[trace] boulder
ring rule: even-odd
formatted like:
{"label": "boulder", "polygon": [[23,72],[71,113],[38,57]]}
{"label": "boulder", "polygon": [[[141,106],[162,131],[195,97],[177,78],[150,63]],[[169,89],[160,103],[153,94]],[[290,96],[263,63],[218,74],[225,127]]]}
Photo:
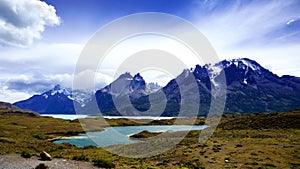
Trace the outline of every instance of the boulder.
{"label": "boulder", "polygon": [[41,153],[40,154],[41,160],[46,161],[51,161],[52,159],[51,155],[44,151]]}

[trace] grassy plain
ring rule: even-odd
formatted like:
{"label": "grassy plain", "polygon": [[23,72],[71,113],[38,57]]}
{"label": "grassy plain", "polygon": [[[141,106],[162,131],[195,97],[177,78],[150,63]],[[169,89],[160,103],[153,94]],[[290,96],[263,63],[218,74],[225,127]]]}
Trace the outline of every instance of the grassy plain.
{"label": "grassy plain", "polygon": [[[57,145],[48,140],[61,136],[69,136],[84,132],[81,125],[78,120],[65,120],[39,116],[33,113],[25,113],[18,110],[11,112],[4,110],[0,110],[0,154],[25,153],[38,156],[40,152],[45,151],[57,158],[63,158],[91,162],[100,167],[109,168],[143,168],[147,169],[162,168],[257,168],[265,169],[278,168],[300,168],[300,110],[288,112],[269,114],[223,115],[221,122],[211,138],[206,143],[198,143],[199,131],[190,131],[188,135],[176,146],[162,154],[147,158],[126,158],[111,153],[102,148],[90,146],[79,148],[69,144]],[[107,120],[110,126],[137,125],[145,125],[145,123],[136,122],[125,119],[117,119],[112,120]],[[102,130],[107,124],[101,123],[102,119],[85,119],[90,121],[90,126],[83,126],[92,131]],[[166,124],[173,124],[174,120],[163,120],[161,121],[153,121],[147,124],[153,125]],[[203,124],[205,119],[197,119],[196,124]]]}

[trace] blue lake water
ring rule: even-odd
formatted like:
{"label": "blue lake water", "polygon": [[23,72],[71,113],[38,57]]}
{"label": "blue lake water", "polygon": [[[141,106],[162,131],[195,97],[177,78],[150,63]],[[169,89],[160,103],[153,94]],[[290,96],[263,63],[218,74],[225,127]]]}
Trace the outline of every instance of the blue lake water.
{"label": "blue lake water", "polygon": [[41,116],[45,116],[50,117],[63,119],[68,120],[72,120],[82,118],[86,118],[90,116],[84,115],[72,115],[58,114],[41,114]]}
{"label": "blue lake water", "polygon": [[[142,119],[159,120],[168,119],[177,118],[175,117],[164,117],[148,116],[102,116],[103,118],[110,119],[118,119],[122,118],[131,119]],[[56,114],[41,114],[41,116],[47,116],[57,118],[69,120],[71,120],[83,118],[91,118],[96,117],[94,118],[99,118],[99,116],[95,116],[81,115],[72,115]]]}
{"label": "blue lake water", "polygon": [[177,131],[198,130],[202,130],[208,126],[200,125],[189,126],[187,125],[160,125],[158,126],[128,126],[112,127],[108,127],[104,129],[106,130],[99,132],[89,132],[85,134],[79,134],[78,136],[66,137],[63,138],[53,142],[57,144],[65,143],[69,143],[75,145],[79,147],[91,145],[99,147],[103,147],[108,146],[120,144],[131,144],[137,142],[129,139],[129,136],[138,133],[142,131],[147,130],[151,132],[157,132],[170,131],[168,132]]}

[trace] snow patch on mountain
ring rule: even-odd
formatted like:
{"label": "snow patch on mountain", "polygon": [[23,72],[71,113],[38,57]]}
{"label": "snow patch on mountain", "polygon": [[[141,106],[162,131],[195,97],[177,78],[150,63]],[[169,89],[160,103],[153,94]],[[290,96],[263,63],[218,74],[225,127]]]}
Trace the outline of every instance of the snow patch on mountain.
{"label": "snow patch on mountain", "polygon": [[225,64],[227,65],[223,68],[226,68],[233,64],[237,67],[241,69],[244,69],[251,68],[252,70],[260,73],[261,69],[261,66],[255,62],[249,59],[245,58],[241,58],[237,59],[233,59],[228,61],[228,64]]}
{"label": "snow patch on mountain", "polygon": [[213,79],[218,76],[219,76],[219,75],[223,69],[223,68],[217,65],[211,66],[212,65],[207,65],[208,75],[209,73],[210,79],[214,80]]}
{"label": "snow patch on mountain", "polygon": [[93,91],[87,90],[74,90],[73,92],[72,90],[72,95],[71,99],[72,99],[79,103],[81,107],[85,107],[88,102],[92,101],[92,96],[94,93]]}
{"label": "snow patch on mountain", "polygon": [[43,96],[46,100],[49,96],[47,94],[43,94]]}
{"label": "snow patch on mountain", "polygon": [[59,85],[55,85],[55,87],[49,91],[46,92],[41,95],[46,99],[49,99],[50,97],[54,97],[59,94],[60,95],[64,95],[69,99],[78,103],[83,107],[85,106],[87,102],[91,101],[91,100],[93,93],[92,91],[76,90],[72,91],[72,89],[68,88],[64,88]]}

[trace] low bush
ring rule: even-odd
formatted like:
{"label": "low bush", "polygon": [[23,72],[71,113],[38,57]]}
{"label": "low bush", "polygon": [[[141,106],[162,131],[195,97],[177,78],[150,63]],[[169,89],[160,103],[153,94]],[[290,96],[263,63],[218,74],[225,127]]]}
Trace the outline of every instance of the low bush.
{"label": "low bush", "polygon": [[31,154],[27,152],[24,151],[21,153],[21,157],[26,158],[31,158]]}
{"label": "low bush", "polygon": [[72,159],[72,160],[81,161],[89,161],[89,158],[86,157],[82,155],[78,156],[74,156]]}
{"label": "low bush", "polygon": [[107,168],[114,168],[115,166],[115,164],[110,161],[101,159],[96,159],[98,160],[93,160],[93,165],[98,167]]}

